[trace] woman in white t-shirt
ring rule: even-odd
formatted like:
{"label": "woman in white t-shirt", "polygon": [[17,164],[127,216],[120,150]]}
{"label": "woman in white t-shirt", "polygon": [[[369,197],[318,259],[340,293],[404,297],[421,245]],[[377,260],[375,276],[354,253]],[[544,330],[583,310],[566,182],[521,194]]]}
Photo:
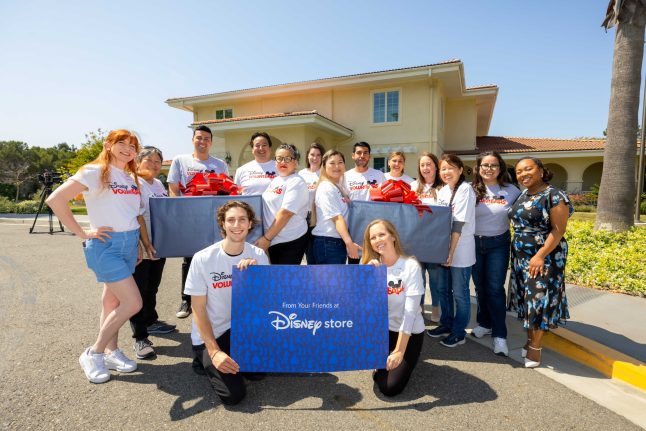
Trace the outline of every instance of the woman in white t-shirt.
{"label": "woman in white t-shirt", "polygon": [[347,225],[349,197],[343,187],[343,176],[345,172],[345,160],[343,154],[336,150],[328,150],[323,156],[320,178],[315,197],[316,215],[316,225],[313,230],[313,254],[314,264],[345,264],[347,257],[358,259],[360,246],[352,241]]}
{"label": "woman in white t-shirt", "polygon": [[450,244],[447,261],[440,270],[438,289],[440,296],[441,317],[439,326],[426,332],[431,337],[443,337],[441,344],[447,347],[454,347],[465,343],[465,331],[470,319],[470,303],[469,282],[471,275],[471,269],[475,261],[475,244],[474,240],[475,224],[475,194],[472,188],[465,180],[463,172],[464,166],[460,158],[451,154],[444,154],[440,160],[440,176],[445,184],[437,194],[437,204],[452,207],[452,224]]}
{"label": "woman in white t-shirt", "polygon": [[272,264],[288,264],[299,265],[304,255],[308,240],[308,225],[306,221],[309,201],[306,182],[296,173],[299,154],[295,146],[290,144],[283,144],[278,147],[275,156],[275,168],[278,173],[262,195],[263,201],[263,214],[264,234],[257,240],[255,245],[267,251]]}
{"label": "woman in white t-shirt", "polygon": [[[84,240],[84,252],[88,267],[93,270],[98,281],[104,283],[99,333],[95,343],[84,351],[79,358],[79,362],[89,381],[93,383],[102,383],[110,379],[109,369],[125,372],[135,371],[138,364],[126,357],[117,345],[119,328],[142,308],[142,299],[132,275],[141,257],[138,253],[138,243],[140,238],[138,217],[143,211],[135,160],[139,147],[138,138],[128,130],[113,130],[105,138],[103,150],[93,162],[84,166],[72,177],[52,193],[47,202],[60,221],[77,236]],[[75,219],[67,203],[79,193],[83,193],[90,221],[90,229],[83,229]]]}
{"label": "woman in white t-shirt", "polygon": [[[436,156],[429,152],[421,152],[418,164],[418,179],[413,181],[411,185],[411,190],[415,191],[422,203],[426,205],[436,205],[437,193],[443,185],[442,181],[439,174],[439,162]],[[437,289],[440,265],[436,263],[420,262],[424,279],[424,287],[426,284],[426,275],[428,272],[428,282],[431,295],[431,321],[438,323],[440,318],[439,295]],[[424,303],[424,294],[422,297],[422,307]]]}
{"label": "woman in white t-shirt", "polygon": [[149,334],[154,335],[170,333],[175,330],[176,326],[159,321],[156,309],[156,298],[166,260],[165,258],[159,259],[155,257],[155,251],[150,243],[152,241],[150,223],[150,198],[167,197],[168,193],[160,180],[156,178],[160,173],[163,160],[162,152],[158,148],[151,146],[146,146],[139,153],[136,158],[140,180],[140,190],[145,212],[142,218],[145,223],[140,223],[142,242],[146,251],[144,258],[136,268],[133,276],[142,298],[142,309],[130,318],[130,324],[133,334],[135,355],[139,359],[145,359],[154,357],[155,353],[151,342],[148,338]]}
{"label": "woman in white t-shirt", "polygon": [[493,349],[495,354],[508,356],[506,317],[506,303],[505,282],[509,265],[511,240],[509,225],[508,211],[520,194],[520,190],[512,184],[505,162],[497,152],[484,152],[477,157],[474,181],[472,185],[476,195],[475,217],[476,221],[475,240],[476,262],[472,269],[472,275],[478,300],[477,315],[477,325],[471,333],[478,339],[490,334],[493,340]]}
{"label": "woman in white t-shirt", "polygon": [[400,180],[405,182],[410,185],[414,180],[413,178],[408,175],[404,174],[405,164],[405,154],[400,151],[394,151],[389,154],[388,158],[388,162],[389,172],[385,174],[386,180]]}
{"label": "woman in white t-shirt", "polygon": [[421,268],[415,259],[404,255],[398,233],[392,223],[386,220],[376,219],[368,225],[364,234],[362,263],[378,266],[383,264],[387,266],[387,286],[385,286],[388,297],[389,354],[385,369],[377,369],[373,376],[381,393],[387,396],[395,396],[403,391],[419,358],[423,342],[424,323],[420,301],[424,291]]}
{"label": "woman in white t-shirt", "polygon": [[299,171],[299,175],[303,178],[308,187],[309,198],[308,209],[308,215],[307,219],[308,223],[308,244],[306,250],[306,259],[308,263],[313,263],[312,247],[313,241],[311,233],[315,225],[315,217],[313,217],[313,209],[316,189],[320,175],[321,159],[325,151],[324,147],[314,141],[309,147],[306,158],[306,168]]}

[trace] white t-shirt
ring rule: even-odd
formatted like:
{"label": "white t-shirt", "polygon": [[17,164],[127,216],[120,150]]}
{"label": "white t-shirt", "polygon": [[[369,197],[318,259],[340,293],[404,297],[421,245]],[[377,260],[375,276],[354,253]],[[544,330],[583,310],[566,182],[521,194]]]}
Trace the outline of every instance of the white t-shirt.
{"label": "white t-shirt", "polygon": [[356,168],[355,168],[345,172],[344,177],[344,184],[351,200],[366,201],[370,201],[369,192],[370,187],[376,187],[383,183],[386,180],[384,174],[380,171],[370,167],[366,172],[361,173],[356,171]]}
{"label": "white t-shirt", "polygon": [[[193,257],[185,285],[184,293],[193,296],[207,296],[206,310],[216,339],[231,327],[232,269],[241,259],[255,259],[258,265],[268,265],[269,261],[263,250],[248,243],[245,243],[243,252],[236,256],[229,256],[222,248],[222,240],[196,253]],[[203,342],[193,318],[191,334],[192,345],[201,345]]]}
{"label": "white t-shirt", "polygon": [[[475,229],[475,193],[470,185],[466,182],[462,182],[458,188],[452,203],[453,221],[464,222],[459,240],[454,253],[451,266],[456,267],[469,267],[475,264],[475,241],[474,237]],[[451,198],[452,191],[447,184],[438,191],[437,202],[438,205],[448,206]]]}
{"label": "white t-shirt", "polygon": [[[431,184],[425,183],[421,193],[418,194],[419,199],[421,200],[424,205],[436,205],[436,200],[431,192],[433,188]],[[414,180],[411,184],[411,190],[416,192],[418,187],[418,180]]]}
{"label": "white t-shirt", "polygon": [[520,190],[512,184],[501,186],[496,184],[494,185],[485,185],[487,192],[483,199],[478,202],[475,209],[475,215],[476,223],[475,234],[485,236],[495,236],[503,234],[509,230],[509,220],[507,212],[520,194]]}
{"label": "white t-shirt", "polygon": [[399,180],[403,181],[410,185],[414,180],[413,178],[408,175],[404,173],[401,177],[394,177],[389,173],[384,173],[386,180],[395,180],[393,181]]}
{"label": "white t-shirt", "polygon": [[313,235],[340,238],[342,238],[336,229],[336,225],[331,219],[340,214],[347,222],[348,218],[348,203],[336,185],[329,181],[321,181],[317,188],[316,192],[315,201],[317,222],[312,232]]}
{"label": "white t-shirt", "polygon": [[140,191],[132,177],[127,172],[110,165],[109,184],[101,184],[101,165],[87,164],[80,169],[70,179],[82,184],[88,188],[83,194],[85,200],[91,228],[96,229],[100,227],[110,227],[116,232],[122,232],[134,230],[140,227],[136,216],[143,214],[143,205]]}
{"label": "white t-shirt", "polygon": [[141,195],[145,211],[143,216],[146,224],[147,233],[149,239],[152,239],[151,234],[150,208],[149,199],[152,197],[167,197],[168,195],[166,190],[161,181],[156,178],[153,178],[153,184],[149,184],[146,180],[140,178],[140,185]]}
{"label": "white t-shirt", "polygon": [[301,177],[298,174],[294,173],[286,177],[278,176],[272,180],[269,186],[262,196],[263,202],[263,220],[265,232],[269,228],[274,221],[277,213],[282,208],[293,213],[293,215],[288,221],[281,231],[272,239],[271,245],[275,245],[295,240],[301,237],[307,232],[308,226],[306,219],[308,211],[308,207],[309,197],[307,191],[307,186]]}
{"label": "white t-shirt", "polygon": [[389,330],[396,332],[403,332],[407,334],[418,334],[424,331],[425,327],[420,304],[421,297],[424,293],[424,284],[420,265],[413,257],[400,257],[393,265],[387,268],[388,318],[389,316]]}
{"label": "white t-shirt", "polygon": [[261,163],[254,160],[239,167],[236,171],[234,181],[237,185],[242,186],[242,195],[261,195],[267,188],[271,182],[276,176],[276,167],[274,159],[263,163]]}
{"label": "white t-shirt", "polygon": [[320,170],[312,173],[309,169],[305,168],[298,173],[305,182],[308,188],[309,198],[308,211],[310,211],[314,202],[315,194],[317,185],[320,175]]}
{"label": "white t-shirt", "polygon": [[177,155],[173,160],[168,175],[167,182],[171,184],[176,184],[181,183],[184,187],[188,184],[195,174],[200,173],[204,174],[213,172],[217,174],[222,173],[228,175],[228,167],[225,162],[212,156],[205,160],[201,160],[194,158],[193,154]]}

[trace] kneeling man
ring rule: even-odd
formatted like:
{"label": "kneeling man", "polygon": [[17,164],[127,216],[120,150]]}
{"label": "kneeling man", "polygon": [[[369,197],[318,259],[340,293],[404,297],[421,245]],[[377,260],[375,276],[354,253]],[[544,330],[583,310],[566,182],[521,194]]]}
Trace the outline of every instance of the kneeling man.
{"label": "kneeling man", "polygon": [[246,395],[245,383],[239,371],[239,366],[230,356],[230,342],[232,286],[232,267],[237,266],[241,271],[254,264],[268,265],[269,261],[263,250],[246,242],[247,236],[256,224],[254,210],[246,203],[238,201],[230,201],[217,211],[217,222],[224,239],[196,253],[191,263],[185,287],[185,294],[191,295],[193,318],[191,335],[194,354],[193,369],[199,374],[206,374],[214,390],[224,404],[231,405],[239,403]]}

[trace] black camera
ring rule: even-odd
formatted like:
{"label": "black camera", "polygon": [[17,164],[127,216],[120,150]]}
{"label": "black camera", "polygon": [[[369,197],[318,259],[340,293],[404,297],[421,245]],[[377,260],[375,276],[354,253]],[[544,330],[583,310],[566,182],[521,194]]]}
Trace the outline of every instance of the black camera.
{"label": "black camera", "polygon": [[51,187],[55,184],[62,184],[64,181],[63,174],[56,172],[50,172],[49,170],[45,170],[43,173],[38,175],[38,179],[43,185],[47,187]]}

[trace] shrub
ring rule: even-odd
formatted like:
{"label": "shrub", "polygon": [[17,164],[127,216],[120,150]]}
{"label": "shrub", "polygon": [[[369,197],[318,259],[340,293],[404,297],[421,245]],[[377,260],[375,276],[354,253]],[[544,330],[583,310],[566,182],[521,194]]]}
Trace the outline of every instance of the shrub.
{"label": "shrub", "polygon": [[575,208],[582,205],[587,206],[595,206],[597,202],[597,197],[592,193],[586,193],[582,194],[567,194],[572,204]]}
{"label": "shrub", "polygon": [[15,211],[15,203],[10,199],[4,196],[0,196],[0,213],[14,213]]}
{"label": "shrub", "polygon": [[617,290],[626,293],[646,297],[646,228],[634,227],[627,231],[619,233],[593,230],[593,222],[572,220],[568,224],[566,236],[569,244],[569,254],[566,269],[566,279],[569,283],[609,290]]}
{"label": "shrub", "polygon": [[[40,204],[40,200],[28,200],[17,203],[15,207],[15,212],[21,214],[33,214],[37,212]],[[46,212],[46,208],[42,208],[45,210]]]}
{"label": "shrub", "polygon": [[574,207],[575,212],[580,212],[589,213],[596,212],[596,208],[594,206],[586,205],[579,205]]}

